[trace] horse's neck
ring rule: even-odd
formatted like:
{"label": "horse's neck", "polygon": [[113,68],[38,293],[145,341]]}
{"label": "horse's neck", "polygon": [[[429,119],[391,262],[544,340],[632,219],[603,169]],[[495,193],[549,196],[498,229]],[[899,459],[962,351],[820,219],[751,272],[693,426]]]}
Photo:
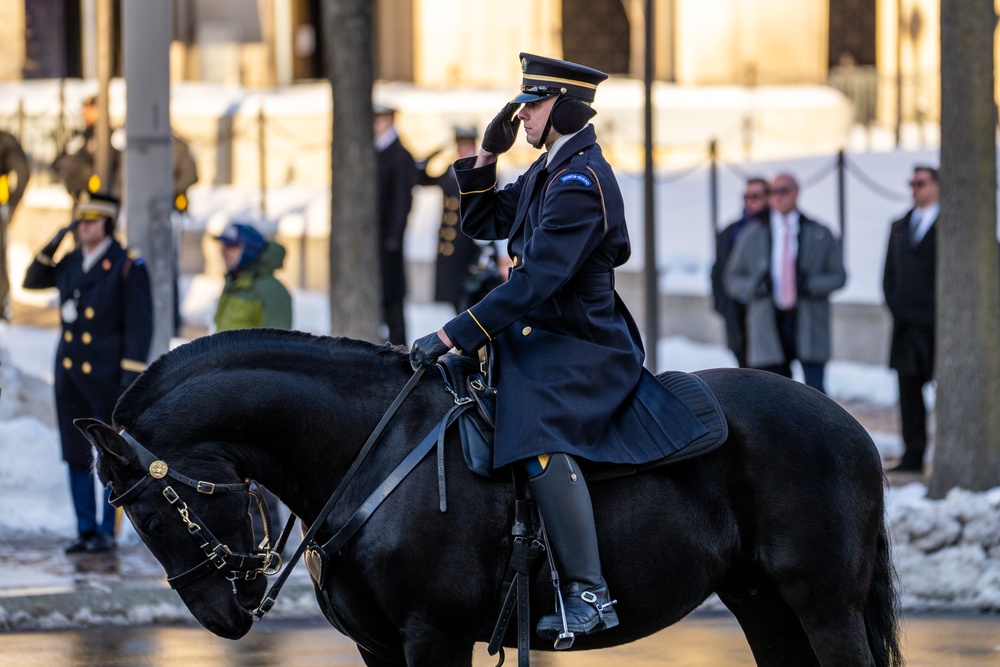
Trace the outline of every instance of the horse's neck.
{"label": "horse's neck", "polygon": [[[315,516],[326,501],[335,486],[350,466],[403,383],[394,378],[386,382],[384,391],[378,379],[367,387],[353,386],[350,391],[328,385],[329,391],[318,392],[315,385],[305,382],[298,385],[299,396],[288,396],[288,388],[271,389],[276,393],[283,392],[282,402],[274,401],[267,423],[278,425],[267,432],[255,434],[237,455],[241,473],[256,480],[273,492],[295,512],[304,517]],[[368,461],[374,464],[384,457],[392,457],[386,450],[395,424],[391,422]],[[393,422],[399,422],[411,406],[403,405]],[[374,473],[366,469],[358,475],[364,479]]]}

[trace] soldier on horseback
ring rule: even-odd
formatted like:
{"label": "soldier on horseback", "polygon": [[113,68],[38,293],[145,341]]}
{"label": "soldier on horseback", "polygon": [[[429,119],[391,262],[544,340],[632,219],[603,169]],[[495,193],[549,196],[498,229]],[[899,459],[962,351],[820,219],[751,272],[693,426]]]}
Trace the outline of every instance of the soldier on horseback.
{"label": "soldier on horseback", "polygon": [[[560,569],[566,626],[559,612],[542,617],[536,629],[540,636],[555,639],[565,632],[585,634],[614,627],[619,621],[602,571],[590,494],[577,460],[617,463],[642,463],[666,456],[705,432],[702,425],[682,403],[643,369],[644,351],[636,324],[614,289],[614,269],[629,259],[630,245],[619,185],[596,140],[591,102],[606,74],[579,64],[521,53],[523,79],[520,94],[502,108],[486,129],[479,154],[454,163],[461,191],[462,231],[476,239],[506,239],[513,264],[508,280],[437,331],[415,341],[409,355],[414,368],[431,364],[452,346],[469,353],[490,344],[498,393],[494,467],[522,461]],[[511,148],[522,121],[529,144],[547,151],[513,183],[497,189],[497,157]],[[607,433],[611,416],[626,410],[634,413],[628,433]],[[656,438],[636,437],[643,432],[659,434]]]}

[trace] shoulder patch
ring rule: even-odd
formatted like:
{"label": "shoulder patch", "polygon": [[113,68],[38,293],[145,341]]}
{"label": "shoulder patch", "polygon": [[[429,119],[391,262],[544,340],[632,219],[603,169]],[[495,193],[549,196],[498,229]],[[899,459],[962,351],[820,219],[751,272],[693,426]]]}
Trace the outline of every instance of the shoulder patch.
{"label": "shoulder patch", "polygon": [[578,182],[587,187],[591,186],[593,182],[590,178],[580,173],[569,173],[560,177],[560,181],[565,184],[572,181]]}

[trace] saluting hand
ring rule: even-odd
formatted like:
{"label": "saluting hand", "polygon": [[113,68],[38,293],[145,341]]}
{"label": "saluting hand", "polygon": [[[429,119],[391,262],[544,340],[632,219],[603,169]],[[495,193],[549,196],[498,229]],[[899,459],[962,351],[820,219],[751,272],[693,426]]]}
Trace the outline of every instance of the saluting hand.
{"label": "saluting hand", "polygon": [[451,347],[451,345],[443,341],[438,332],[434,332],[416,340],[413,344],[409,354],[410,364],[414,371],[418,371],[421,367],[433,365],[441,355],[447,352]]}
{"label": "saluting hand", "polygon": [[73,222],[58,231],[46,247],[39,253],[48,257],[52,257],[57,251],[59,246],[66,235],[76,228],[78,222],[74,220]]}
{"label": "saluting hand", "polygon": [[522,120],[516,115],[521,105],[509,101],[490,122],[484,132],[481,146],[485,151],[496,154],[507,152],[513,145]]}

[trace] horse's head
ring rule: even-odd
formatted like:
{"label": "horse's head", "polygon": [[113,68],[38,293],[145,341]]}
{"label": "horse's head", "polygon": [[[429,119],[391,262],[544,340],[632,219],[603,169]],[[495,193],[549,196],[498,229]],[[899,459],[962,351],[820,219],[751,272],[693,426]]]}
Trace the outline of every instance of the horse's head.
{"label": "horse's head", "polygon": [[[163,461],[150,452],[124,430],[120,432],[95,419],[79,419],[74,422],[97,449],[96,468],[101,481],[112,489],[112,505],[122,507],[142,540],[165,569],[169,582],[195,617],[210,631],[225,638],[238,639],[247,633],[252,625],[253,613],[263,598],[268,583],[262,573],[270,574],[280,566],[280,557],[268,550],[269,534],[255,539],[251,511],[260,511],[267,527],[267,513],[255,483],[241,479],[232,468],[220,463],[207,468],[205,463],[177,455],[177,461]],[[187,468],[188,473],[212,478],[189,477],[174,465]]]}

